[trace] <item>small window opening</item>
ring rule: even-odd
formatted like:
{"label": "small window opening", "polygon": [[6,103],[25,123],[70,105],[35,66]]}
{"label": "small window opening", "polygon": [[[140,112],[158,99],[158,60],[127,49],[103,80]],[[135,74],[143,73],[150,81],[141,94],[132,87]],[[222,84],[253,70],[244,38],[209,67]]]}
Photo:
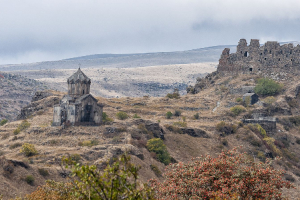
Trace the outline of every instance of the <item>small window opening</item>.
{"label": "small window opening", "polygon": [[269,53],[271,54],[272,53],[270,49]]}
{"label": "small window opening", "polygon": [[242,54],[243,54],[242,50],[241,53]]}
{"label": "small window opening", "polygon": [[280,58],[277,60],[280,61]]}
{"label": "small window opening", "polygon": [[247,51],[244,53],[244,57],[248,57],[249,55]]}
{"label": "small window opening", "polygon": [[252,72],[253,68],[249,68],[249,71]]}
{"label": "small window opening", "polygon": [[258,68],[258,71],[260,71],[260,68]]}
{"label": "small window opening", "polygon": [[267,58],[264,58],[264,60],[267,60]]}
{"label": "small window opening", "polygon": [[262,55],[262,53],[259,54]]}
{"label": "small window opening", "polygon": [[83,89],[82,94],[84,94],[84,90]]}
{"label": "small window opening", "polygon": [[290,60],[293,61],[293,59]]}

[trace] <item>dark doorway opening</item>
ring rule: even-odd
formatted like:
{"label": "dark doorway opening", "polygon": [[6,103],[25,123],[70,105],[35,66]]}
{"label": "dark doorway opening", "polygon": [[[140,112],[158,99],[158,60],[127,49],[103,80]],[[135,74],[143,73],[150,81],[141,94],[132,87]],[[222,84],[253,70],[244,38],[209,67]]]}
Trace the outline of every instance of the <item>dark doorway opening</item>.
{"label": "dark doorway opening", "polygon": [[90,118],[92,109],[92,105],[86,105],[85,107],[84,114],[85,112],[83,119],[82,117],[82,122],[90,122]]}
{"label": "dark doorway opening", "polygon": [[249,68],[249,71],[252,72],[253,68]]}
{"label": "dark doorway opening", "polygon": [[249,55],[250,54],[246,51],[244,54],[244,57],[248,57]]}

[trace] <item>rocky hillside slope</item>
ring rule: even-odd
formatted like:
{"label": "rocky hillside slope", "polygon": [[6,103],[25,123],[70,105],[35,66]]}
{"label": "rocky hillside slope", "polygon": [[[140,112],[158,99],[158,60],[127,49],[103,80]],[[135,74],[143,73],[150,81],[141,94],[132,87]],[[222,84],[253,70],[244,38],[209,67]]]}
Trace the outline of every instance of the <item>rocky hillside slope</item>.
{"label": "rocky hillside slope", "polygon": [[[206,85],[200,89],[197,94],[188,94],[179,98],[157,97],[113,98],[107,99],[98,97],[98,101],[105,104],[104,110],[111,120],[98,127],[57,127],[52,127],[52,104],[62,97],[62,93],[51,91],[52,95],[35,101],[26,108],[34,111],[23,116],[27,121],[21,120],[8,123],[0,128],[0,180],[0,193],[4,195],[6,199],[10,197],[21,196],[33,191],[39,185],[44,184],[45,180],[50,179],[65,181],[66,174],[61,170],[60,163],[62,156],[70,156],[82,163],[94,164],[102,168],[106,161],[127,151],[131,154],[133,163],[141,166],[140,175],[140,181],[146,181],[151,178],[163,179],[162,174],[165,166],[155,158],[155,154],[149,152],[146,147],[148,141],[152,138],[162,138],[174,162],[188,162],[193,157],[209,154],[214,156],[225,149],[241,146],[240,151],[246,152],[254,159],[263,161],[268,157],[282,156],[282,160],[273,163],[274,168],[286,170],[285,178],[295,183],[297,189],[287,190],[283,193],[289,198],[300,196],[299,180],[300,174],[300,134],[299,130],[300,120],[299,92],[300,82],[297,77],[291,77],[287,80],[280,80],[284,87],[282,92],[269,101],[262,96],[257,104],[246,106],[244,112],[236,114],[229,109],[243,103],[237,99],[243,96],[245,88],[255,86],[258,76],[246,75],[227,77],[221,77],[216,74],[207,79]],[[243,119],[251,119],[256,112],[265,116],[277,118],[276,127],[268,129],[264,132],[256,125],[243,123]],[[27,157],[20,153],[20,148],[23,143],[32,143],[38,151],[37,155]],[[126,112],[130,117],[123,120],[118,119],[116,114],[121,111]],[[27,184],[26,178],[29,174],[36,178],[32,184]],[[14,131],[24,123],[30,126],[19,132]],[[167,119],[165,114],[169,111],[177,115]],[[49,174],[45,175],[45,169]]]}
{"label": "rocky hillside slope", "polygon": [[0,119],[15,120],[21,109],[23,107],[29,104],[36,91],[47,89],[48,86],[44,83],[42,83],[33,79],[30,79],[23,76],[6,73],[0,72]]}

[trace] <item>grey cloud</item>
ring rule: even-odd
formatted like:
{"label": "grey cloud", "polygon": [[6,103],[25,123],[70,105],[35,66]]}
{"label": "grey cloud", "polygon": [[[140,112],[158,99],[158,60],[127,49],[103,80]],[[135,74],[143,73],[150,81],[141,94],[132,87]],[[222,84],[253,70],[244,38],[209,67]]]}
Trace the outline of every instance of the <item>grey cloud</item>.
{"label": "grey cloud", "polygon": [[71,57],[99,53],[122,53],[168,51],[184,50],[222,44],[236,44],[240,38],[256,38],[264,40],[269,39],[282,41],[287,40],[300,40],[299,32],[300,2],[296,0],[252,0],[251,2],[242,0],[163,0],[78,0],[20,0],[8,1],[0,0],[0,64],[8,63],[30,62]]}

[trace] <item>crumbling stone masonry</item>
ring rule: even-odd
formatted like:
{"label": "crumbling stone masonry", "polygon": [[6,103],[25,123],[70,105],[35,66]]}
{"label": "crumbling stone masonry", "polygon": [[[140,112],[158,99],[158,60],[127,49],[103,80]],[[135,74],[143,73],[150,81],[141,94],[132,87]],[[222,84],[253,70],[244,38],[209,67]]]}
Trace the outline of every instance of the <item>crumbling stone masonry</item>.
{"label": "crumbling stone masonry", "polygon": [[241,38],[238,44],[236,53],[231,53],[229,48],[224,49],[219,60],[219,64],[217,69],[218,73],[223,75],[242,74],[251,74],[251,73],[267,75],[271,76],[276,74],[284,76],[287,73],[295,72],[299,72],[300,66],[300,46],[298,45],[294,47],[292,43],[288,44],[281,45],[277,42],[270,41],[266,42],[263,46],[260,47],[259,40],[255,39],[251,39],[249,47],[247,44],[247,40]]}
{"label": "crumbling stone masonry", "polygon": [[55,126],[59,126],[68,123],[72,125],[101,125],[102,119],[103,105],[98,103],[98,102],[90,93],[89,95],[91,81],[79,68],[78,71],[68,78],[67,83],[68,81],[68,95],[65,95],[60,101],[60,105],[54,105],[53,124]]}

